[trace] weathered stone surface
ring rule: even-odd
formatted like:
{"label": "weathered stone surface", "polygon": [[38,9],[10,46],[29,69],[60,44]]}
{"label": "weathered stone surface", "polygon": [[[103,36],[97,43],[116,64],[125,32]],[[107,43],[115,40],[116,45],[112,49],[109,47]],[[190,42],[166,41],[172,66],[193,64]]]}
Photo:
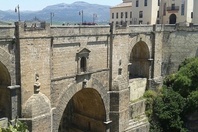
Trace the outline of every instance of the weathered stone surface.
{"label": "weathered stone surface", "polygon": [[[27,29],[23,22],[18,22],[13,26],[0,26],[0,88],[6,88],[9,86],[20,85],[20,92],[15,95],[21,102],[15,103],[18,105],[8,103],[9,106],[18,107],[15,109],[20,111],[26,118],[22,119],[29,124],[31,131],[58,131],[61,119],[69,101],[79,92],[85,88],[90,88],[97,91],[104,105],[105,117],[104,121],[109,131],[115,132],[128,131],[147,131],[149,127],[147,120],[144,116],[144,102],[136,102],[131,106],[130,101],[135,100],[142,96],[146,88],[154,88],[162,83],[161,78],[166,75],[174,72],[178,69],[178,65],[186,58],[197,56],[198,36],[198,31],[197,27],[177,27],[173,25],[157,25],[153,26],[147,25],[131,26],[121,29],[114,29],[111,37],[109,31],[109,26],[52,26],[45,24],[42,28],[38,27]],[[129,79],[129,66],[133,66],[134,60],[138,72],[145,71],[146,73],[141,75],[146,75],[146,79],[136,79],[132,83]],[[44,94],[48,100],[47,102],[41,98],[34,95],[35,76],[39,74],[40,92]],[[78,72],[81,67],[81,56],[78,55],[82,49],[86,49],[90,52],[86,57],[86,71]],[[141,58],[141,56],[135,56],[136,52],[142,52],[146,50],[147,54],[146,58]],[[112,69],[110,69],[110,52],[112,52]],[[11,116],[14,110],[8,109],[7,116]],[[110,51],[110,40],[113,40],[112,45],[113,48]],[[0,108],[6,106],[0,100]],[[131,107],[136,111],[131,114]],[[142,59],[145,59],[143,63],[138,64]],[[37,106],[33,106],[33,102],[37,102]],[[138,116],[143,117],[139,120],[136,120]],[[73,131],[78,128],[72,127]],[[86,114],[86,119],[89,120],[89,118]],[[91,123],[92,126],[98,123]],[[137,50],[132,50],[137,46]],[[7,99],[10,99],[11,94]],[[88,125],[87,128],[92,127]]]}

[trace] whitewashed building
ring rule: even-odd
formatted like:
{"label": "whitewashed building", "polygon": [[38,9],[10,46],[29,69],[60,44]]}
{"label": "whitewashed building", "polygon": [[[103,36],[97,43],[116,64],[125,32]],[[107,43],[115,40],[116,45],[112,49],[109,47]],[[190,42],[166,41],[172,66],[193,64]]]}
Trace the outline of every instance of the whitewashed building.
{"label": "whitewashed building", "polygon": [[[198,0],[194,0],[194,4],[193,5],[193,0],[122,0],[124,1],[120,4],[111,8],[110,11],[110,22],[113,22],[122,25],[124,21],[128,24],[170,24],[181,23],[188,24],[194,22],[198,23],[198,16],[195,14],[197,12],[198,8]],[[194,12],[196,12],[193,14],[193,7],[194,8]],[[195,16],[194,20],[193,21],[193,16]]]}

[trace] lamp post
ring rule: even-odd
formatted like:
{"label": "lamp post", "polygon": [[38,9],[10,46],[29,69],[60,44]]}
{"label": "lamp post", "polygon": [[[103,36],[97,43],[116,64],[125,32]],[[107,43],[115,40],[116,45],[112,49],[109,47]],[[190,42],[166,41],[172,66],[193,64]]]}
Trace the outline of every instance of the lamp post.
{"label": "lamp post", "polygon": [[82,16],[82,20],[81,18],[82,22],[82,26],[83,24],[83,10],[79,12],[79,16],[80,14]]}
{"label": "lamp post", "polygon": [[97,14],[94,13],[93,16],[93,25],[95,22],[95,18],[97,18]]}
{"label": "lamp post", "polygon": [[20,19],[20,9],[19,4],[16,8],[15,6],[15,12],[18,13],[18,21],[22,21]]}
{"label": "lamp post", "polygon": [[54,17],[54,13],[52,11],[50,14],[51,26],[52,24],[52,18]]}

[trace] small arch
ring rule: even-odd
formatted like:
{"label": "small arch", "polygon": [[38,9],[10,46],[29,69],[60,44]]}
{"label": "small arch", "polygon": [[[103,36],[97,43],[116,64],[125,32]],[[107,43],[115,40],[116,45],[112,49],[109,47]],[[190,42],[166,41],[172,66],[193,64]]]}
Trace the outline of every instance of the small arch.
{"label": "small arch", "polygon": [[87,68],[87,61],[85,57],[82,57],[80,61],[80,68],[81,72],[86,72]]}
{"label": "small arch", "polygon": [[171,14],[169,18],[169,24],[176,24],[176,15],[175,14]]}
{"label": "small arch", "polygon": [[149,78],[149,64],[150,64],[148,60],[149,60],[150,56],[149,49],[147,45],[144,41],[141,41],[139,42],[134,46],[130,55],[130,59],[129,61],[130,63],[128,71],[129,69],[129,79],[136,78]]}

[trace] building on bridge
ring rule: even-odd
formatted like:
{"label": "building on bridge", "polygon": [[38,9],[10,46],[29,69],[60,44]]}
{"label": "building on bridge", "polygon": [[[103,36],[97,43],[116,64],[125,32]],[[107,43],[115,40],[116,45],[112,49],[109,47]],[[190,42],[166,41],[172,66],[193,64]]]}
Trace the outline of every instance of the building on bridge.
{"label": "building on bridge", "polygon": [[[195,9],[196,11],[196,7],[194,8],[194,6],[197,4],[193,4],[193,0],[122,0],[124,1],[120,4],[111,8],[110,11],[110,22],[113,22],[120,25],[123,25],[123,23],[132,24],[147,24],[151,25],[156,24],[174,24],[179,23],[185,25],[191,23],[192,23],[193,17],[193,8]],[[130,14],[130,17],[127,16],[127,14]]]}

